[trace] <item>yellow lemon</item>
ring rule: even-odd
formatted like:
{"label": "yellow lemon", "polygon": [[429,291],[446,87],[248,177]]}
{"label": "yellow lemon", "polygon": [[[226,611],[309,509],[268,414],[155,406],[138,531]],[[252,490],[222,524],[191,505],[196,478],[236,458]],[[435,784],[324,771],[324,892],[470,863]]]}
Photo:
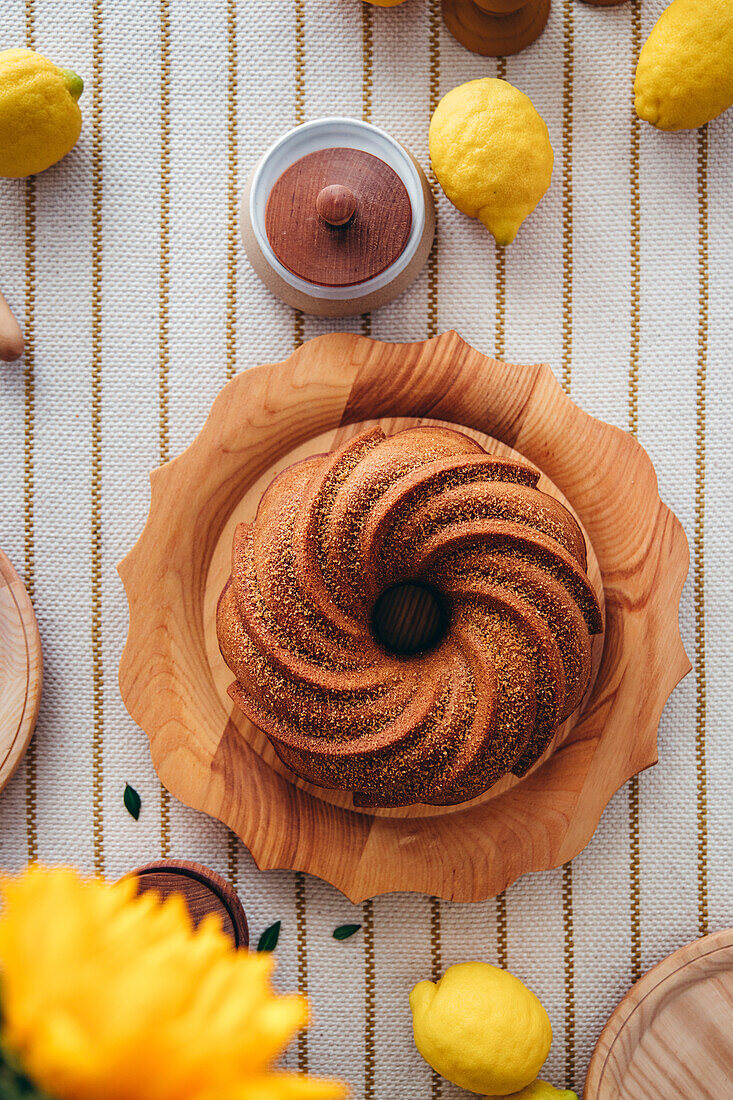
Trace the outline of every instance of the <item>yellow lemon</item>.
{"label": "yellow lemon", "polygon": [[435,175],[450,201],[463,213],[481,220],[500,246],[513,241],[522,222],[534,209],[549,187],[554,159],[547,126],[528,97],[506,81],[484,77],[456,87],[442,98],[431,120],[429,135],[430,155]]}
{"label": "yellow lemon", "polygon": [[0,176],[18,178],[41,172],[65,156],[75,145],[81,130],[81,114],[77,101],[83,89],[83,80],[70,70],[61,69],[33,50],[19,48],[0,52]]}
{"label": "yellow lemon", "polygon": [[663,130],[694,129],[713,119],[733,104],[733,3],[729,0],[674,0],[658,20],[640,54],[635,81],[635,106],[640,118]]}
{"label": "yellow lemon", "polygon": [[538,999],[521,981],[506,971],[482,962],[468,962],[450,967],[437,984],[427,981],[417,984],[410,995],[415,1043],[419,1052],[434,1070],[458,1086],[483,1095],[506,1096],[526,1087],[535,1079],[550,1050],[552,1031],[548,1016]]}
{"label": "yellow lemon", "polygon": [[[579,1100],[575,1091],[557,1089],[547,1082],[538,1079],[523,1089],[510,1095],[506,1100]],[[487,1097],[483,1100],[496,1100],[496,1097]]]}

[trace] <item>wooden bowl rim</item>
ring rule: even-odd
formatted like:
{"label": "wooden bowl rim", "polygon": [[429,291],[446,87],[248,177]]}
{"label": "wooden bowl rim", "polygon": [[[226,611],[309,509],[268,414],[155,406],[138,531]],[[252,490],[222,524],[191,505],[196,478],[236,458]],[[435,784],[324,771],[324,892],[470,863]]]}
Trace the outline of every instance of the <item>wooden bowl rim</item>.
{"label": "wooden bowl rim", "polygon": [[[599,1090],[603,1087],[605,1073],[610,1064],[616,1044],[639,1010],[650,1007],[663,1008],[669,1001],[669,995],[681,982],[684,971],[695,971],[702,961],[722,952],[729,958],[729,968],[733,970],[733,928],[726,928],[702,937],[683,946],[664,958],[643,975],[631,988],[616,1007],[603,1028],[589,1063],[584,1092],[586,1100],[597,1100],[600,1096]],[[643,1031],[633,1049],[637,1049],[643,1035]],[[659,1003],[664,989],[663,1003]],[[684,987],[688,987],[691,983],[687,981]]]}
{"label": "wooden bowl rim", "polygon": [[[36,616],[30,598],[21,578],[4,551],[0,550],[0,576],[2,583],[0,590],[7,589],[15,606],[22,635],[21,645],[25,659],[26,679],[23,702],[19,712],[7,716],[6,728],[15,729],[8,740],[7,754],[0,762],[0,792],[8,782],[21,762],[34,733],[41,700],[43,677],[43,654]],[[0,735],[0,746],[5,742]]]}
{"label": "wooden bowl rim", "polygon": [[219,901],[231,920],[235,935],[234,942],[236,948],[249,946],[249,928],[245,910],[237,892],[231,884],[216,871],[198,862],[170,859],[159,859],[135,868],[123,876],[123,880],[135,877],[139,879],[151,874],[163,874],[191,879],[206,887]]}
{"label": "wooden bowl rim", "polygon": [[[558,866],[577,855],[591,837],[610,798],[632,775],[655,763],[658,720],[671,690],[691,668],[679,634],[678,607],[689,564],[689,551],[682,525],[659,498],[656,474],[647,453],[632,436],[583,412],[562,389],[547,365],[519,366],[489,359],[451,331],[430,340],[394,345],[347,333],[325,334],[305,343],[283,362],[254,367],[234,377],[219,393],[199,434],[181,455],[151,472],[151,507],[140,538],[118,567],[130,604],[130,628],[120,664],[120,691],[129,713],[148,735],[154,764],[165,786],[184,803],[217,816],[238,833],[261,869],[285,868],[310,872],[332,883],[353,901],[395,890],[416,890],[454,900],[474,901],[498,893],[523,873]],[[467,845],[484,861],[475,881],[460,882],[445,851],[425,869],[392,875],[385,859],[367,859],[369,832],[380,821],[379,840],[396,851],[401,844],[443,845],[447,839],[420,822],[424,833],[417,838],[414,819],[372,818],[366,827],[359,813],[327,806],[343,845],[350,845],[348,860],[330,844],[305,844],[302,832],[315,829],[305,800],[317,800],[272,773],[270,797],[285,810],[269,816],[267,835],[240,796],[234,809],[223,809],[213,784],[171,774],[170,752],[179,755],[187,746],[177,742],[188,691],[206,693],[206,704],[226,706],[207,683],[190,685],[155,647],[169,609],[150,599],[149,583],[135,582],[141,566],[155,566],[162,585],[168,564],[158,528],[182,509],[194,510],[190,495],[197,471],[213,460],[221,433],[232,432],[232,409],[244,405],[260,426],[287,397],[294,400],[304,423],[292,429],[295,444],[321,431],[380,416],[420,416],[446,420],[490,434],[522,453],[564,491],[589,531],[602,572],[608,606],[607,572],[599,545],[606,530],[586,513],[601,499],[601,518],[624,538],[628,528],[627,512],[612,514],[598,493],[626,473],[625,490],[646,494],[653,505],[635,526],[635,557],[612,575],[620,629],[643,624],[645,641],[657,643],[665,658],[649,664],[649,679],[643,700],[625,675],[611,688],[603,674],[608,645],[594,690],[572,737],[550,758],[554,768],[526,788],[527,797],[562,789],[561,763],[582,769],[583,777],[576,795],[559,806],[532,808],[532,814],[563,817],[564,831],[550,853],[539,848],[528,857],[513,853],[502,871],[485,858],[492,839],[488,811],[460,807],[462,859]],[[634,710],[634,741],[624,731],[625,758],[590,775],[596,752],[618,724],[623,702],[645,707],[642,723]],[[426,392],[385,395],[379,361],[393,353],[419,373]],[[562,467],[560,451],[587,456],[588,477],[579,500],[553,469]],[[163,694],[180,713],[156,718],[150,696],[134,684],[138,671],[155,680],[158,701]],[[651,592],[642,608],[634,606],[633,584],[653,564]],[[466,388],[486,396],[479,413],[464,407]],[[228,484],[222,471],[219,496],[204,505],[211,510],[226,506]],[[198,730],[196,751],[213,755],[206,730]],[[239,453],[231,447],[219,451],[231,468]],[[196,561],[197,576],[206,576],[209,562]],[[252,457],[254,482],[263,468]],[[320,374],[314,378],[310,363],[320,360]],[[608,695],[596,699],[602,681]],[[601,444],[615,452],[609,460]],[[311,411],[318,399],[325,408]],[[188,492],[176,491],[182,481]]]}

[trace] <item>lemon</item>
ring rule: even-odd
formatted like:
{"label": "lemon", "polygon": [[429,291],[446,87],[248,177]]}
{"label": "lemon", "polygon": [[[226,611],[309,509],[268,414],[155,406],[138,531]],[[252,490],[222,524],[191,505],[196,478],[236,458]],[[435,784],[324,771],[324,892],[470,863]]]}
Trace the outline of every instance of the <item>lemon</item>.
{"label": "lemon", "polygon": [[65,156],[75,145],[81,130],[81,115],[77,101],[83,89],[83,80],[72,71],[59,68],[40,54],[28,49],[20,48],[0,52],[0,176],[18,178],[41,172]]}
{"label": "lemon", "polygon": [[527,95],[503,80],[484,77],[456,87],[442,98],[431,120],[429,135],[430,155],[435,175],[450,201],[463,213],[481,220],[500,246],[513,241],[521,224],[536,206],[549,187],[554,159],[547,126]]}
{"label": "lemon", "polygon": [[[512,1094],[506,1100],[578,1100],[577,1094],[570,1090],[558,1090],[547,1082],[538,1079],[534,1082],[518,1092]],[[496,1100],[496,1097],[487,1097],[483,1100]]]}
{"label": "lemon", "polygon": [[635,81],[635,106],[640,118],[663,130],[694,129],[713,119],[733,104],[733,3],[729,0],[674,0],[658,20],[640,54]]}
{"label": "lemon", "polygon": [[437,983],[424,981],[415,986],[410,996],[415,1043],[419,1052],[434,1070],[458,1086],[488,1096],[505,1096],[524,1088],[534,1081],[550,1050],[552,1031],[548,1016],[538,999],[521,981],[506,971],[482,962],[469,962],[451,966]]}

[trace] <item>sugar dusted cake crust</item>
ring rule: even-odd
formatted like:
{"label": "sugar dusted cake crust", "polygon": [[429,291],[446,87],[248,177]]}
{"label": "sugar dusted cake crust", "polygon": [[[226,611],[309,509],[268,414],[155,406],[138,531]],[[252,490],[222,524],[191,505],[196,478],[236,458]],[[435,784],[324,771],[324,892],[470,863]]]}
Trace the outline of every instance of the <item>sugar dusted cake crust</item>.
{"label": "sugar dusted cake crust", "polygon": [[[522,775],[544,751],[559,725],[578,706],[590,677],[590,637],[602,629],[601,609],[586,573],[586,546],[577,522],[559,502],[536,488],[538,473],[522,463],[487,454],[474,440],[450,429],[424,426],[386,437],[378,428],[355,437],[331,454],[312,457],[281,472],[264,493],[254,523],[236,527],[231,574],[218,604],[217,629],[222,655],[236,678],[229,691],[234,701],[267,735],[287,767],[316,785],[351,790],[358,805],[456,804],[477,796],[508,772]],[[434,649],[407,657],[388,652],[374,637],[371,626],[374,603],[386,588],[412,580],[437,591],[449,617],[446,633]]]}

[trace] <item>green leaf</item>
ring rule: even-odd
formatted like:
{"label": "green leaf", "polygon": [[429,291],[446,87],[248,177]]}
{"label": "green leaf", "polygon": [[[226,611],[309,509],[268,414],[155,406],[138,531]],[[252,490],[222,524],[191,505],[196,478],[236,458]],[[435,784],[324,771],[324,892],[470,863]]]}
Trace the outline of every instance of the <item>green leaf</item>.
{"label": "green leaf", "polygon": [[128,783],[125,788],[123,798],[125,806],[129,813],[135,820],[139,819],[141,807],[141,798],[137,791]]}
{"label": "green leaf", "polygon": [[0,1099],[5,1100],[49,1100],[48,1096],[40,1091],[22,1071],[14,1057],[0,1046]]}
{"label": "green leaf", "polygon": [[272,952],[276,947],[279,939],[281,927],[281,921],[277,921],[266,929],[262,934],[259,939],[257,947],[257,952]]}
{"label": "green leaf", "polygon": [[359,931],[363,927],[359,924],[344,924],[336,928],[333,933],[333,938],[339,941],[345,940],[351,937]]}

